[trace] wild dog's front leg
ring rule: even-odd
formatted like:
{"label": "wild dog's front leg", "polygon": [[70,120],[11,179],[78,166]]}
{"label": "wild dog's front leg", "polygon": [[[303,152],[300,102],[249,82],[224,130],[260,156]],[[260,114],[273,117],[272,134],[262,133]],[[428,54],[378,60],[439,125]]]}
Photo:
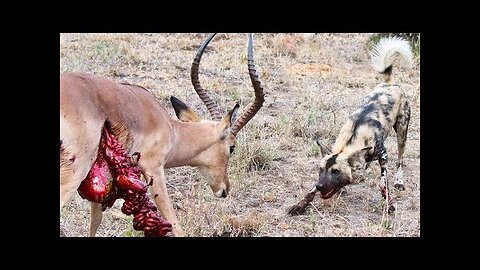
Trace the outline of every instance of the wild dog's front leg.
{"label": "wild dog's front leg", "polygon": [[404,99],[404,101],[401,106],[399,111],[400,111],[398,116],[394,125],[394,129],[397,135],[398,155],[397,168],[396,179],[394,184],[394,188],[401,190],[405,190],[403,172],[404,163],[403,162],[403,156],[405,148],[410,117],[410,106],[408,100]]}
{"label": "wild dog's front leg", "polygon": [[305,196],[302,200],[295,205],[291,207],[287,210],[287,213],[291,215],[297,215],[302,214],[304,213],[306,208],[310,202],[314,200],[315,195],[318,191],[315,185]]}
{"label": "wild dog's front leg", "polygon": [[403,170],[404,165],[403,160],[400,156],[399,159],[399,161],[397,161],[397,171],[394,186],[395,189],[404,191],[405,189],[404,181]]}
{"label": "wild dog's front leg", "polygon": [[376,146],[378,150],[377,149],[379,156],[379,162],[381,170],[380,185],[380,190],[384,199],[386,200],[388,207],[388,212],[392,214],[395,210],[395,206],[394,208],[392,197],[390,195],[388,186],[387,171],[387,165],[388,157],[386,149],[383,142],[379,142]]}
{"label": "wild dog's front leg", "polygon": [[147,178],[153,178],[153,184],[151,188],[151,192],[154,198],[157,207],[160,212],[166,220],[172,224],[172,232],[176,237],[182,236],[186,236],[178,220],[174,209],[167,191],[166,182],[163,168],[156,167],[151,169],[146,169],[147,174],[144,175],[150,174],[148,175],[151,177],[146,177],[149,182],[151,180]]}

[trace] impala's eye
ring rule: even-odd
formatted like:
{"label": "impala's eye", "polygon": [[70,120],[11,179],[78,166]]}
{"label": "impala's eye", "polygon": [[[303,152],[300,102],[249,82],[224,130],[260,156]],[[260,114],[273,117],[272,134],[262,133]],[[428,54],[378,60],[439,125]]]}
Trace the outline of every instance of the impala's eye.
{"label": "impala's eye", "polygon": [[233,153],[235,149],[235,145],[231,145],[233,146],[230,146],[230,154],[232,154]]}

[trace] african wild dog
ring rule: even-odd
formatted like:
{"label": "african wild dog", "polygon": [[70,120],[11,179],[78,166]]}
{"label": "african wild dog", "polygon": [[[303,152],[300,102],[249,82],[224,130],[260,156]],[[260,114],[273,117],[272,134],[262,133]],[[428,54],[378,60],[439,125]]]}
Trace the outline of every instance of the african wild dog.
{"label": "african wild dog", "polygon": [[383,38],[376,46],[371,54],[373,69],[384,75],[384,82],[377,86],[363,101],[356,111],[350,115],[347,121],[342,128],[331,151],[317,139],[317,143],[320,147],[323,157],[320,161],[319,177],[315,185],[299,203],[289,208],[288,213],[292,215],[303,213],[308,205],[313,199],[316,193],[320,192],[321,198],[328,199],[345,186],[361,179],[361,169],[366,169],[372,160],[378,160],[381,168],[380,188],[382,195],[388,202],[388,208],[389,214],[395,210],[388,191],[387,170],[387,153],[384,143],[392,126],[397,133],[398,153],[397,172],[394,188],[405,191],[403,175],[403,158],[410,116],[410,105],[399,85],[392,83],[392,64],[398,55],[409,67],[412,63],[412,54],[408,42],[399,38]]}

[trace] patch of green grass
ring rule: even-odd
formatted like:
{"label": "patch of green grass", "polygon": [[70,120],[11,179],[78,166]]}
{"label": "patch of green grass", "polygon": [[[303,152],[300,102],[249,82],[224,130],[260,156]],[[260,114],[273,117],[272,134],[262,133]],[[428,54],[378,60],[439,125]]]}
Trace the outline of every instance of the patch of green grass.
{"label": "patch of green grass", "polygon": [[235,87],[227,86],[226,88],[225,86],[225,91],[224,91],[226,95],[227,95],[229,100],[239,101],[240,99],[240,95],[239,91]]}
{"label": "patch of green grass", "polygon": [[232,156],[231,163],[232,173],[237,175],[240,177],[251,171],[262,170],[267,169],[270,163],[275,157],[275,149],[269,145],[257,141],[253,141],[247,144],[238,145],[235,150],[235,154]]}
{"label": "patch of green grass", "polygon": [[96,48],[97,52],[105,51],[108,46],[109,46],[109,42],[105,41],[98,41],[95,45],[95,50]]}
{"label": "patch of green grass", "polygon": [[126,230],[123,234],[122,236],[125,237],[144,237],[144,235],[143,231],[141,231],[135,230],[131,224],[133,224],[133,216],[127,216],[125,217],[126,221],[126,224],[128,224],[131,226],[128,226]]}
{"label": "patch of green grass", "polygon": [[319,155],[320,153],[320,149],[318,145],[313,141],[309,144],[309,145],[307,149],[307,156],[310,157],[314,157]]}
{"label": "patch of green grass", "polygon": [[239,178],[243,178],[246,173],[259,170],[264,170],[269,168],[269,163],[275,159],[277,150],[269,141],[266,137],[266,130],[262,127],[254,123],[250,122],[249,127],[241,131],[238,135],[235,151],[230,158],[230,162],[231,174],[232,174]]}
{"label": "patch of green grass", "polygon": [[117,43],[113,43],[109,41],[97,41],[94,47],[96,55],[101,59],[106,60],[109,58],[118,56],[120,51]]}
{"label": "patch of green grass", "polygon": [[310,108],[308,113],[307,120],[307,124],[308,126],[312,126],[317,124],[318,114],[318,110],[317,110],[314,108]]}
{"label": "patch of green grass", "polygon": [[314,210],[310,209],[309,212],[309,217],[310,227],[313,233],[316,233],[317,229],[317,220],[318,216],[316,212]]}
{"label": "patch of green grass", "polygon": [[298,113],[293,116],[291,135],[295,137],[301,137],[310,138],[314,137],[317,130],[318,120],[319,116],[319,112],[315,107],[310,107],[306,113]]}
{"label": "patch of green grass", "polygon": [[134,231],[132,227],[131,229],[129,229],[126,231],[125,232],[123,235],[123,237],[135,237],[134,235]]}
{"label": "patch of green grass", "polygon": [[382,227],[388,230],[392,229],[393,228],[393,224],[392,220],[388,219],[390,220],[383,220],[382,223]]}
{"label": "patch of green grass", "polygon": [[291,132],[292,124],[293,120],[291,114],[282,114],[277,117],[276,116],[276,121],[273,122],[273,128],[276,134],[280,136],[284,136],[286,134],[290,134]]}

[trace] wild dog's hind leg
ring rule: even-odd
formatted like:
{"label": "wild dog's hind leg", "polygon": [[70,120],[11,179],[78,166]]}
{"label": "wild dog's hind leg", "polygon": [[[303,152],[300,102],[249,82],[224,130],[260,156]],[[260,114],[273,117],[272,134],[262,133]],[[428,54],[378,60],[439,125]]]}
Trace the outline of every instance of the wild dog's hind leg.
{"label": "wild dog's hind leg", "polygon": [[409,103],[407,99],[403,99],[403,101],[400,107],[398,117],[397,115],[396,121],[394,125],[394,129],[397,135],[398,155],[397,168],[396,179],[394,184],[394,188],[401,190],[405,190],[403,173],[403,169],[404,165],[403,158],[406,142],[409,123],[410,117],[410,107]]}
{"label": "wild dog's hind leg", "polygon": [[395,209],[395,208],[392,201],[392,197],[390,195],[388,186],[387,169],[387,165],[388,157],[387,153],[386,148],[383,141],[383,136],[376,136],[376,150],[375,150],[378,154],[379,158],[379,162],[381,170],[380,185],[380,189],[383,197],[386,201],[388,205],[388,212],[391,213],[396,210]]}

